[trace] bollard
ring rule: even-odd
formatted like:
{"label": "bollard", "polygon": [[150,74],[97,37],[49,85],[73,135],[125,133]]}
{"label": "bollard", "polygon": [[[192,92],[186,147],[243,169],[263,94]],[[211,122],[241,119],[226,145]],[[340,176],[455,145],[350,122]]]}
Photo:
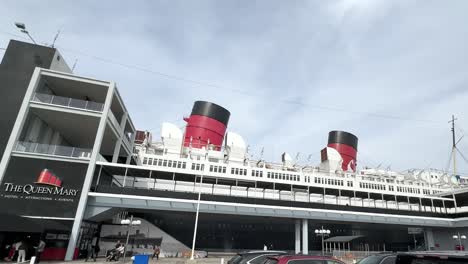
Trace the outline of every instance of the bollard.
{"label": "bollard", "polygon": [[221,258],[221,264],[224,264],[224,258]]}

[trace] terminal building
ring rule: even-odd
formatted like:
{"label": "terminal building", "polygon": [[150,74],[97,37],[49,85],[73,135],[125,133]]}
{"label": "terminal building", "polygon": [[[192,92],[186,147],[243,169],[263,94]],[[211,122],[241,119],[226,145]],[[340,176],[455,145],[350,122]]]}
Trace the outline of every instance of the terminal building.
{"label": "terminal building", "polygon": [[[277,164],[263,160],[251,160],[243,137],[227,128],[231,114],[226,108],[210,102],[197,101],[185,110],[191,114],[184,119],[187,123],[183,130],[170,123],[162,124],[161,139],[154,142],[151,132],[137,131],[114,82],[74,75],[57,49],[11,40],[0,64],[0,94],[3,99],[0,135],[0,209],[0,241],[2,248],[19,240],[28,240],[32,246],[42,236],[48,245],[42,259],[71,259],[83,257],[89,244],[97,235],[102,252],[110,248],[118,240],[125,241],[129,232],[128,252],[150,251],[154,245],[160,245],[166,254],[185,254],[192,245],[196,212],[199,211],[196,248],[207,251],[234,251],[248,249],[262,249],[265,244],[271,248],[306,253],[324,251],[331,252],[362,251],[451,250],[464,241],[453,240],[453,235],[468,234],[466,189],[457,176],[435,170],[412,170],[402,173],[366,168],[358,169],[358,137],[345,131],[330,131],[324,139],[324,147],[317,165],[299,164],[287,153],[282,154],[282,162]],[[138,227],[122,225],[121,219],[140,219]],[[321,229],[330,230],[325,234],[316,234]]]}

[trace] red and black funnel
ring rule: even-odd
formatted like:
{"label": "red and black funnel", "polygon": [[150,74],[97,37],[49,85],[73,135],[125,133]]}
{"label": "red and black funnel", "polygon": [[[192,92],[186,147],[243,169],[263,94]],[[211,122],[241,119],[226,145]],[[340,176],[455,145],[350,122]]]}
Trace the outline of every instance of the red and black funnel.
{"label": "red and black funnel", "polygon": [[350,168],[354,171],[356,171],[357,154],[358,142],[358,138],[354,135],[350,133],[342,131],[329,131],[328,144],[327,146],[333,148],[339,152],[343,160],[342,167],[343,170],[346,171]]}
{"label": "red and black funnel", "polygon": [[220,150],[225,134],[230,116],[230,112],[224,108],[214,103],[203,101],[195,101],[190,117],[183,119],[188,123],[185,130],[184,145],[185,147],[191,146],[195,148],[200,148],[205,147],[208,143],[214,145],[216,150]]}

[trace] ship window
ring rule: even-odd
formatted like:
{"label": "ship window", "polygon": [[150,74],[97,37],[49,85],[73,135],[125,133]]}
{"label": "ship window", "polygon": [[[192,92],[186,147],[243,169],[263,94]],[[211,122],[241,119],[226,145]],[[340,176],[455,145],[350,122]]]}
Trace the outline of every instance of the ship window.
{"label": "ship window", "polygon": [[167,165],[167,160],[163,160],[163,166],[166,167]]}
{"label": "ship window", "polygon": [[147,164],[148,158],[145,157],[143,161],[143,164]]}
{"label": "ship window", "polygon": [[213,166],[211,164],[209,170],[211,172],[213,172]]}
{"label": "ship window", "polygon": [[177,168],[181,168],[181,164],[182,165],[180,161],[177,163]]}
{"label": "ship window", "polygon": [[151,165],[153,160],[154,159],[150,158],[148,160],[148,164]]}

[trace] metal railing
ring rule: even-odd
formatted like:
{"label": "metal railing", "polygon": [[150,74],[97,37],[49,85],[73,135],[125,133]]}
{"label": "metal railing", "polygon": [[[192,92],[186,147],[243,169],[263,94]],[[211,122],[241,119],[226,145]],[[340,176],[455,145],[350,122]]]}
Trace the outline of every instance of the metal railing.
{"label": "metal railing", "polygon": [[72,98],[40,93],[35,93],[33,97],[32,101],[42,103],[62,106],[66,107],[79,109],[83,109],[96,112],[102,112],[103,108],[103,104],[101,103],[90,101]]}
{"label": "metal railing", "polygon": [[89,159],[91,155],[91,149],[73,147],[65,146],[44,144],[28,142],[23,142],[19,141],[16,145],[15,150],[17,152],[22,152],[43,154],[56,156],[69,157],[83,159]]}
{"label": "metal railing", "polygon": [[377,207],[373,199],[358,199],[351,197],[340,197],[346,198],[347,202],[345,203],[337,201],[337,197],[332,195],[323,195],[315,193],[306,193],[281,190],[267,189],[251,187],[223,185],[207,183],[197,184],[193,182],[167,180],[151,178],[119,175],[112,175],[112,186],[127,188],[153,190],[159,190],[190,193],[198,193],[219,195],[253,198],[303,202],[310,203],[351,206],[365,208],[372,208],[390,210],[406,211],[436,213],[445,214],[445,208],[434,206],[426,206],[420,209],[418,204],[409,204],[405,202],[399,202],[390,201]]}

